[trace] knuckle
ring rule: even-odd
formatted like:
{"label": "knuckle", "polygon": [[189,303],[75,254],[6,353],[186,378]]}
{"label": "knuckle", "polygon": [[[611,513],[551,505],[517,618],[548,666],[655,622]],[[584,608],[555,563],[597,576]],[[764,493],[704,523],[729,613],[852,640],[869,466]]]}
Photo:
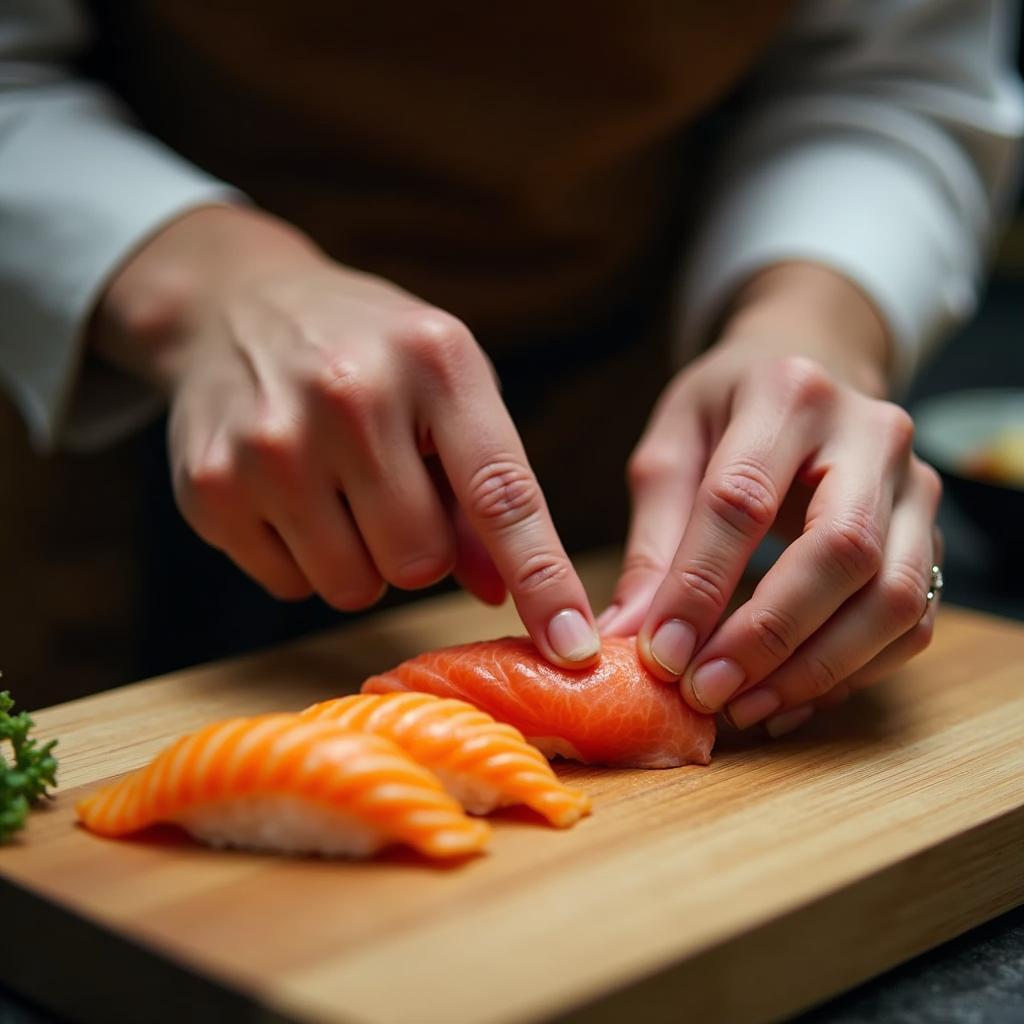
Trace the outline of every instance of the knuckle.
{"label": "knuckle", "polygon": [[919,622],[927,607],[928,583],[921,571],[907,564],[895,563],[888,567],[879,581],[879,592],[884,611],[888,619],[901,631],[909,629]]}
{"label": "knuckle", "polygon": [[179,488],[201,505],[208,507],[220,505],[233,495],[236,488],[236,471],[231,461],[224,459],[203,459],[185,466],[179,475]]}
{"label": "knuckle", "polygon": [[852,511],[834,520],[824,530],[824,554],[829,563],[837,568],[848,581],[860,585],[875,576],[881,567],[883,554],[883,543],[878,529],[869,515],[861,512]]}
{"label": "knuckle", "polygon": [[511,529],[538,515],[543,507],[539,486],[529,469],[520,461],[512,458],[500,457],[486,462],[471,478],[467,489],[468,513],[489,528],[502,530]]}
{"label": "knuckle", "polygon": [[530,595],[541,592],[554,586],[559,586],[570,578],[571,570],[569,563],[564,557],[552,554],[539,554],[526,559],[513,580],[511,585],[519,595]]}
{"label": "knuckle", "polygon": [[681,595],[695,599],[705,606],[706,611],[718,616],[726,606],[730,596],[722,571],[707,563],[692,562],[683,567],[671,567],[669,574],[675,586]]}
{"label": "knuckle", "polygon": [[832,401],[836,393],[836,384],[823,366],[812,359],[802,356],[786,356],[779,360],[776,367],[777,384],[781,386],[780,391],[788,405],[798,408],[816,408]]}
{"label": "knuckle", "polygon": [[330,410],[349,424],[363,424],[372,421],[378,412],[386,396],[386,388],[367,367],[346,359],[331,359],[317,372],[312,385],[313,391]]}
{"label": "knuckle", "polygon": [[802,686],[804,699],[815,699],[823,697],[831,691],[840,681],[839,673],[828,661],[818,656],[808,654],[803,659]]}
{"label": "knuckle", "polygon": [[426,373],[435,384],[454,385],[464,371],[467,360],[474,357],[477,352],[477,345],[468,327],[457,318],[441,310],[431,308],[408,314],[396,329],[395,339],[411,356],[420,370]]}
{"label": "knuckle", "polygon": [[243,445],[251,453],[263,460],[273,463],[288,462],[296,456],[301,446],[301,436],[296,424],[289,419],[266,417],[257,422],[244,436]]}
{"label": "knuckle", "polygon": [[761,608],[755,611],[751,619],[752,632],[760,647],[775,661],[782,662],[789,658],[798,645],[797,624],[791,616],[777,609]]}
{"label": "knuckle", "polygon": [[174,483],[175,498],[183,516],[203,539],[212,544],[219,545],[221,532],[220,523],[240,500],[238,479],[235,466],[231,460],[205,458],[184,466],[175,474]]}
{"label": "knuckle", "polygon": [[912,449],[915,432],[915,427],[913,419],[907,411],[895,403],[889,402],[877,402],[875,415],[880,421],[884,434],[893,450],[901,456],[906,456]]}
{"label": "knuckle", "polygon": [[662,446],[651,445],[638,448],[628,460],[626,470],[626,476],[630,491],[637,493],[676,475],[679,470],[679,460],[676,454]]}
{"label": "knuckle", "polygon": [[778,511],[779,503],[774,486],[765,470],[753,462],[742,462],[726,468],[720,475],[705,485],[705,499],[712,515],[745,537],[761,536],[772,526]]}
{"label": "knuckle", "polygon": [[267,417],[259,421],[240,437],[239,445],[244,465],[267,479],[293,482],[302,456],[303,441],[301,433],[296,423],[288,419]]}

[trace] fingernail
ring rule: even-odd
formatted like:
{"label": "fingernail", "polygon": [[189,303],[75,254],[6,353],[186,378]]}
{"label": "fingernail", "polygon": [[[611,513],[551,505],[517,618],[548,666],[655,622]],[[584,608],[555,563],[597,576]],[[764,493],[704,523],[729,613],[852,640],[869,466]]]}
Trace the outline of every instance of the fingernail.
{"label": "fingernail", "polygon": [[557,655],[567,661],[574,662],[584,661],[596,655],[600,648],[600,641],[594,629],[577,609],[564,609],[553,616],[548,625],[547,634],[549,642]]}
{"label": "fingernail", "polygon": [[814,707],[805,705],[771,717],[765,721],[765,729],[771,738],[779,738],[797,729],[811,719],[814,713]]}
{"label": "fingernail", "polygon": [[675,676],[681,675],[685,669],[693,652],[696,641],[696,633],[692,626],[678,619],[672,619],[662,623],[653,635],[650,645],[650,654],[666,672]]}
{"label": "fingernail", "polygon": [[763,689],[759,690],[755,689],[739,697],[728,705],[727,712],[730,721],[739,729],[746,729],[768,717],[778,710],[782,702],[776,693],[771,690]]}
{"label": "fingernail", "polygon": [[595,624],[599,631],[614,620],[621,610],[621,605],[617,603],[613,603],[606,608],[596,620]]}
{"label": "fingernail", "polygon": [[709,711],[716,711],[723,707],[737,691],[745,680],[745,673],[737,663],[728,659],[717,659],[701,665],[694,673],[691,683],[692,694],[698,702]]}

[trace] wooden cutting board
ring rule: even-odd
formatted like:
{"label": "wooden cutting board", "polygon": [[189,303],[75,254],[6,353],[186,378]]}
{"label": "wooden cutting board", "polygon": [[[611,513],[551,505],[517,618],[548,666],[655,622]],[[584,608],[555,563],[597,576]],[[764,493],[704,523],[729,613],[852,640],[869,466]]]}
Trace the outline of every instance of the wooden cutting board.
{"label": "wooden cutting board", "polygon": [[[219,716],[291,708],[355,688],[364,676],[429,647],[517,630],[516,616],[454,595],[390,613],[298,645],[177,674],[44,710],[36,716],[41,736],[60,736],[61,789],[53,808],[36,814],[19,842],[0,851],[1,981],[77,1019],[103,1021],[285,1021],[357,1024],[509,1024],[537,1020],[754,1022],[777,1019],[846,988],[1024,901],[1024,628],[946,607],[932,648],[890,683],[782,742],[718,749],[712,767],[649,772],[565,767],[562,773],[594,796],[595,814],[570,832],[556,832],[512,811],[499,818],[491,853],[459,867],[432,867],[401,853],[367,865],[206,851],[172,832],[134,842],[102,841],[73,826],[73,802],[100,783],[145,763],[172,738]],[[583,568],[596,604],[608,595],[615,563],[603,556]]]}

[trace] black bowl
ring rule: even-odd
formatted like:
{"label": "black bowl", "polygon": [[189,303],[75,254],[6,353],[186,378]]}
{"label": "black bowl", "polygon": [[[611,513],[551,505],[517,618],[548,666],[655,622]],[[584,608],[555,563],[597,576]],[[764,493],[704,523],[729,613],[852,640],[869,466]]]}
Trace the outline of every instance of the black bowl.
{"label": "black bowl", "polygon": [[1016,564],[1024,562],[1024,488],[1008,483],[1002,484],[973,475],[969,467],[971,459],[1001,432],[1011,426],[1024,430],[1024,389],[978,389],[943,393],[922,400],[911,409],[917,429],[915,446],[920,456],[941,473],[948,494],[989,539],[998,558]]}

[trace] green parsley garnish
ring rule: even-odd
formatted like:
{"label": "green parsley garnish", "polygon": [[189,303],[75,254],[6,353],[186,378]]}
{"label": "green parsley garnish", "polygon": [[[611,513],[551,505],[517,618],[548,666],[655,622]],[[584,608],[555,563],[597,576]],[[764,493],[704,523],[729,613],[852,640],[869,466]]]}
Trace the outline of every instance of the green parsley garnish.
{"label": "green parsley garnish", "polygon": [[[51,752],[56,744],[56,739],[41,745],[28,735],[34,724],[30,716],[24,711],[14,715],[9,714],[14,703],[8,691],[0,691],[0,843],[4,843],[24,825],[30,806],[49,793],[47,787],[56,785],[55,778],[57,763]],[[10,744],[12,756],[8,756],[3,744],[5,740]]]}

